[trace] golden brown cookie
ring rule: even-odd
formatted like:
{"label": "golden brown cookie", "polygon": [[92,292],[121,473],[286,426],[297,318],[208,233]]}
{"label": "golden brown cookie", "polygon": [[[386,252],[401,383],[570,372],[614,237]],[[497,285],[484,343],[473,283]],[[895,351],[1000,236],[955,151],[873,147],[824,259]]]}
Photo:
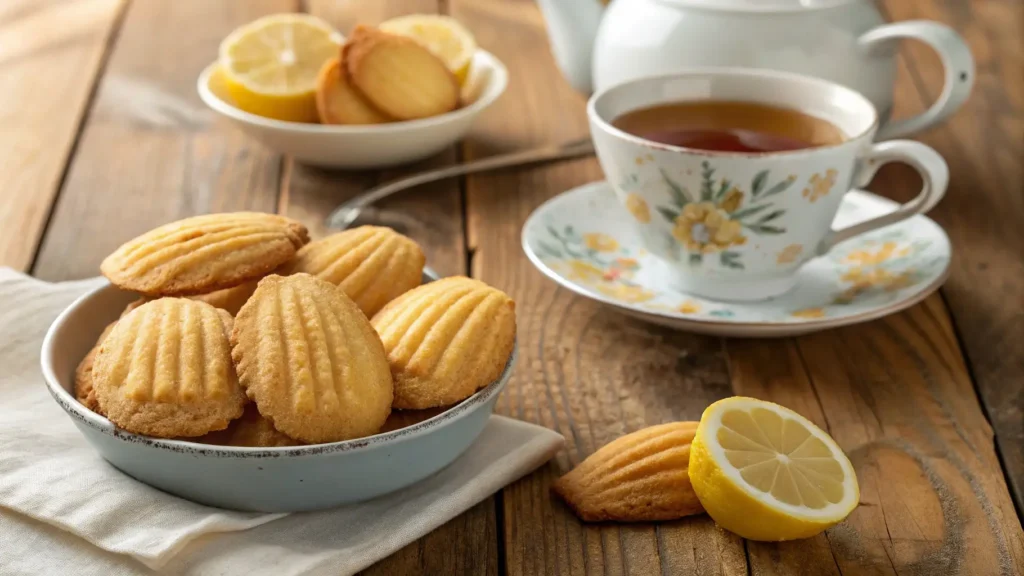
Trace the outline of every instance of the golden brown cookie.
{"label": "golden brown cookie", "polygon": [[254,294],[238,313],[231,336],[232,352],[240,382],[263,416],[271,421],[274,427],[292,438],[309,443],[333,442],[376,434],[389,415],[393,394],[393,386],[382,344],[363,313],[337,286],[307,274],[284,276],[272,275],[261,280]]}
{"label": "golden brown cookie", "polygon": [[698,422],[675,422],[649,427],[621,437],[599,449],[568,473],[554,483],[552,490],[566,501],[576,514],[585,521],[620,521],[624,522],[669,520],[700,513],[704,511],[691,486],[688,474],[690,447],[697,429]]}
{"label": "golden brown cookie", "polygon": [[386,227],[364,226],[331,235],[310,243],[299,250],[294,260],[282,267],[281,274],[308,273],[340,286],[368,317],[372,316],[388,302],[421,283],[425,257],[418,244],[412,240]]}
{"label": "golden brown cookie", "polygon": [[[186,298],[198,301],[205,302],[228,313],[234,317],[255,290],[259,280],[254,280],[233,287],[215,291],[210,293],[194,295]],[[123,316],[143,304],[157,298],[142,297],[129,303],[122,313]]]}
{"label": "golden brown cookie", "polygon": [[343,58],[348,70],[348,78],[375,108],[396,119],[408,120],[432,116],[451,111],[458,106],[460,87],[456,78],[441,59],[414,40],[358,25],[349,38],[343,50]]}
{"label": "golden brown cookie", "polygon": [[395,409],[421,409],[456,404],[500,377],[514,346],[516,330],[514,303],[505,293],[482,282],[464,277],[450,277],[415,288],[392,301],[373,317],[372,322],[384,345],[395,381]]}
{"label": "golden brown cookie", "polygon": [[104,340],[111,332],[116,322],[112,322],[106,326],[94,346],[86,355],[77,367],[75,373],[74,389],[76,399],[87,408],[99,414],[104,415],[98,404],[93,386],[93,380],[92,373],[95,357]]}
{"label": "golden brown cookie", "polygon": [[224,430],[211,432],[192,441],[201,443],[226,446],[247,447],[283,447],[300,445],[300,443],[275,429],[269,420],[261,416],[256,405],[250,402],[246,406],[243,415],[234,421]]}
{"label": "golden brown cookie", "polygon": [[316,101],[320,122],[324,124],[361,125],[386,123],[392,121],[390,117],[375,108],[348,79],[344,65],[338,58],[329,60],[320,71],[317,82]]}
{"label": "golden brown cookie", "polygon": [[295,252],[309,240],[306,228],[296,221],[278,215],[249,212],[239,212],[197,216],[158,227],[124,244],[102,262],[101,271],[113,284],[151,297],[202,294],[229,287],[263,276],[294,256]]}
{"label": "golden brown cookie", "polygon": [[211,431],[226,428],[230,421],[241,416],[246,400],[237,380],[231,360],[228,336],[232,321],[230,315],[205,303],[181,298],[163,298],[141,305],[121,318],[101,345],[93,366],[93,387],[102,412],[120,428],[136,433],[168,438],[201,436]]}

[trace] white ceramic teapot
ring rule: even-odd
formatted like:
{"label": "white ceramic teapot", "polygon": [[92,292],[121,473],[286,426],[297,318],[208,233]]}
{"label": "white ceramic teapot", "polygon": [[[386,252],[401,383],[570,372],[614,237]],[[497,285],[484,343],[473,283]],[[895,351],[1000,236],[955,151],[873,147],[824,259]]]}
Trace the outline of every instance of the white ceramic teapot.
{"label": "white ceramic teapot", "polygon": [[861,92],[875,104],[883,121],[888,119],[892,109],[898,40],[907,39],[921,40],[938,52],[945,68],[945,85],[939,98],[921,115],[883,125],[878,138],[903,137],[940,121],[958,108],[969,95],[974,79],[974,61],[964,41],[950,27],[930,21],[910,21],[887,24],[871,0],[615,0],[605,9],[598,0],[538,0],[546,21],[554,56],[564,75],[577,90],[587,94],[622,81],[697,67],[739,67],[768,68],[806,74],[832,80]]}

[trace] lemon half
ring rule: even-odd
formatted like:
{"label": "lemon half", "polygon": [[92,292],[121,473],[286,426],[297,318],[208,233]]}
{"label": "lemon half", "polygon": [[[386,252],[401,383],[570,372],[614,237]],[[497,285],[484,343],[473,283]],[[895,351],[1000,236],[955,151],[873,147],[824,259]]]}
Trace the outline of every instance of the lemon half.
{"label": "lemon half", "polygon": [[382,31],[411,38],[419,42],[441,59],[457,78],[460,84],[464,83],[469,71],[471,61],[477,48],[475,38],[463,25],[453,18],[441,15],[432,15],[416,14],[390,19],[380,24],[378,28]]}
{"label": "lemon half", "polygon": [[219,52],[219,62],[228,92],[238,107],[248,112],[274,119],[299,122],[318,122],[315,97],[317,76],[324,63],[339,54],[342,36],[323,20],[304,14],[277,14],[258,19],[237,29],[222,41]]}
{"label": "lemon half", "polygon": [[859,488],[854,470],[848,458],[830,436],[801,415],[777,404],[745,397],[733,397],[713,403],[704,412],[691,448],[689,475],[694,490],[709,515],[722,527],[749,540],[778,541],[810,537],[845,519],[859,502]]}

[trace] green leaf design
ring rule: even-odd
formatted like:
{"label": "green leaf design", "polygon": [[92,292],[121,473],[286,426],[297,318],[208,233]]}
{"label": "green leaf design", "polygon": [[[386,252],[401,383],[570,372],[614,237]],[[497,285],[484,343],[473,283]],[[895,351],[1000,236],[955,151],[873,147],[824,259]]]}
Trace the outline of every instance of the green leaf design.
{"label": "green leaf design", "polygon": [[744,269],[744,265],[738,261],[740,254],[735,252],[727,251],[720,252],[720,264],[726,267],[734,269]]}
{"label": "green leaf design", "polygon": [[775,195],[784,191],[792,185],[795,180],[784,179],[773,186],[769,189],[762,195],[757,199],[762,200],[771,196]]}
{"label": "green leaf design", "polygon": [[746,208],[733,213],[730,217],[730,219],[739,221],[750,216],[757,214],[766,209],[770,208],[773,204],[769,203]]}
{"label": "green leaf design", "polygon": [[711,201],[714,195],[713,184],[713,176],[716,170],[710,167],[709,161],[702,161],[702,175],[701,198],[702,201]]}
{"label": "green leaf design", "polygon": [[764,216],[757,221],[757,224],[764,224],[771,221],[776,219],[785,214],[785,209],[779,209],[781,210],[776,210]]}
{"label": "green leaf design", "polygon": [[781,234],[787,230],[784,228],[773,226],[757,224],[756,224],[746,226],[752,231],[759,234]]}
{"label": "green leaf design", "polygon": [[670,178],[664,169],[659,169],[662,177],[669,189],[673,204],[676,208],[681,209],[690,202],[689,192],[685,187],[681,186]]}
{"label": "green leaf design", "polygon": [[690,253],[689,256],[689,265],[701,265],[703,260],[703,255],[699,253]]}
{"label": "green leaf design", "polygon": [[547,225],[547,230],[551,236],[557,239],[561,240],[561,236],[559,232],[553,227],[549,225],[548,227]]}
{"label": "green leaf design", "polygon": [[671,223],[674,223],[679,216],[679,212],[663,207],[658,206],[656,209],[665,219]]}
{"label": "green leaf design", "polygon": [[767,182],[769,171],[767,170],[761,170],[753,179],[751,188],[752,196],[756,198],[762,191]]}
{"label": "green leaf design", "polygon": [[545,253],[550,256],[561,259],[563,256],[562,252],[558,249],[542,241],[538,241],[538,246],[541,252]]}
{"label": "green leaf design", "polygon": [[728,179],[723,179],[720,184],[720,187],[718,191],[715,195],[715,202],[721,199],[729,188],[731,183]]}

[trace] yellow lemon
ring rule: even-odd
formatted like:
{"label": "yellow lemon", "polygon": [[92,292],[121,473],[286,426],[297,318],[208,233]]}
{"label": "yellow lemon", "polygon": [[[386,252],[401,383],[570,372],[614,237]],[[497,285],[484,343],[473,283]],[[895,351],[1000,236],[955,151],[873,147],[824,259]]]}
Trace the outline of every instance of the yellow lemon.
{"label": "yellow lemon", "polygon": [[732,397],[714,403],[704,411],[691,449],[689,475],[694,490],[709,515],[722,527],[748,539],[766,541],[781,541],[813,536],[845,519],[859,503],[859,488],[854,470],[849,460],[831,437],[804,417],[789,409],[773,403],[745,397]]}
{"label": "yellow lemon", "polygon": [[227,91],[238,107],[248,112],[273,119],[300,122],[317,122],[316,93],[317,76],[324,63],[339,54],[342,36],[327,23],[319,18],[302,14],[278,14],[262,18],[238,28],[222,41],[219,51],[219,61]]}
{"label": "yellow lemon", "polygon": [[453,18],[446,16],[417,14],[394,18],[381,23],[378,28],[382,31],[415,39],[440,58],[455,75],[461,85],[467,77],[472,58],[477,48],[475,38],[463,25]]}

